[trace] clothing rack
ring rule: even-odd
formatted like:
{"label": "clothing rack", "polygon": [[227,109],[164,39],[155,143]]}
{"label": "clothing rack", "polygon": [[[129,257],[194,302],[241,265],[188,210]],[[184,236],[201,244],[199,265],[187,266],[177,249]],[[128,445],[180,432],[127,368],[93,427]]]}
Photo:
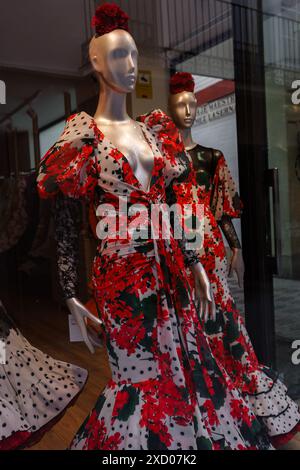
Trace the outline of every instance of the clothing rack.
{"label": "clothing rack", "polygon": [[42,90],[37,90],[34,94],[27,98],[19,105],[12,111],[8,113],[1,119],[0,120],[0,125],[8,120],[9,120],[16,114],[25,107],[29,105],[30,106],[33,101],[42,93]]}
{"label": "clothing rack", "polygon": [[[14,170],[17,176],[19,172],[18,150],[17,133],[17,129],[13,128],[12,121],[13,116],[22,110],[27,107],[26,114],[31,118],[32,124],[32,129],[34,153],[34,161],[35,167],[32,171],[36,170],[39,167],[41,155],[40,146],[40,131],[37,112],[33,109],[32,104],[43,92],[42,90],[38,90],[27,98],[19,105],[0,119],[0,125],[8,121],[6,128],[11,137],[9,155],[13,155],[13,161],[9,161],[10,168]],[[64,99],[65,119],[67,119],[71,113],[71,94],[67,91],[63,93]],[[1,176],[1,180],[5,179],[5,176]],[[10,160],[12,160],[11,156]]]}
{"label": "clothing rack", "polygon": [[[27,171],[20,171],[17,175],[22,176],[28,176],[34,173],[35,173],[36,169],[35,167]],[[0,175],[0,180],[4,180],[9,178],[12,177],[16,176],[16,173],[15,172],[11,172],[9,175],[9,176]]]}

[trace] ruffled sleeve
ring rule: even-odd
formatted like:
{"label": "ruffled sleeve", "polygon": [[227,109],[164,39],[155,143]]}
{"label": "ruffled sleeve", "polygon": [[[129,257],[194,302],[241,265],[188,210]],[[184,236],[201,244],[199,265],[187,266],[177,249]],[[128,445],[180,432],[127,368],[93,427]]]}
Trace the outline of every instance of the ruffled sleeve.
{"label": "ruffled sleeve", "polygon": [[172,171],[172,166],[176,165],[176,159],[180,153],[184,153],[185,149],[179,132],[171,118],[158,108],[149,113],[139,116],[137,120],[145,123],[147,127],[149,127],[156,137],[156,142],[164,157],[164,161],[165,165],[164,170],[164,176],[165,184],[167,188],[173,183],[175,176],[174,171]]}
{"label": "ruffled sleeve", "polygon": [[[178,173],[175,168],[182,157],[189,163],[192,172],[192,165],[189,156],[186,151],[180,134],[172,119],[161,110],[157,109],[147,114],[138,117],[137,120],[145,123],[156,136],[156,142],[164,158],[164,177],[166,193],[166,201],[169,206],[180,203],[177,198],[177,194],[174,188],[178,175]],[[200,256],[196,250],[187,249],[187,245],[191,238],[187,236],[187,227],[181,217],[182,238],[177,240],[183,254],[185,266],[190,267],[201,262]],[[175,228],[175,221],[172,216],[174,212],[171,212],[171,226]],[[174,214],[178,222],[179,224],[178,214]]]}
{"label": "ruffled sleeve", "polygon": [[239,196],[235,182],[232,176],[224,156],[220,151],[214,178],[211,201],[211,208],[216,220],[220,222],[224,216],[232,218],[238,218],[242,215],[243,205]]}
{"label": "ruffled sleeve", "polygon": [[67,196],[74,198],[79,198],[83,197],[88,199],[92,197],[98,180],[99,170],[96,157],[96,143],[94,127],[91,118],[85,113],[79,113],[69,117],[66,122],[64,129],[59,139],[55,142],[42,159],[39,168],[37,180],[37,186],[40,197],[45,198],[54,197],[60,192]]}

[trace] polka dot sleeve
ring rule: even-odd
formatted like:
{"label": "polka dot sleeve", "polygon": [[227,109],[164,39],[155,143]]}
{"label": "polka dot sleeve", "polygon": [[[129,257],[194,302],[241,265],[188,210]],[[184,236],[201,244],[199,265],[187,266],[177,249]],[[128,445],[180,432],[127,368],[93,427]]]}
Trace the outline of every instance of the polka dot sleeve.
{"label": "polka dot sleeve", "polygon": [[224,215],[234,218],[239,218],[242,213],[243,205],[239,196],[236,185],[223,154],[221,154],[220,158],[219,158],[213,182],[213,186],[211,202],[211,208],[216,220],[219,222]]}
{"label": "polka dot sleeve", "polygon": [[60,192],[67,196],[74,198],[85,198],[90,199],[93,195],[97,182],[99,171],[96,161],[96,142],[93,125],[85,119],[84,113],[79,113],[69,117],[66,122],[65,127],[59,139],[55,142],[42,159],[39,168],[37,180],[37,186],[40,197],[45,198],[49,198],[55,196]]}

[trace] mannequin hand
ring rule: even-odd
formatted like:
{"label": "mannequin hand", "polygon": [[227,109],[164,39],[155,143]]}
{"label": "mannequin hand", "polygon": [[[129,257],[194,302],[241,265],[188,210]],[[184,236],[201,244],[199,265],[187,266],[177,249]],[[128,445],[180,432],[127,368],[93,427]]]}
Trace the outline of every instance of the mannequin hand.
{"label": "mannequin hand", "polygon": [[97,339],[95,335],[91,336],[88,332],[86,323],[84,319],[88,318],[99,325],[103,325],[103,322],[90,313],[88,309],[76,298],[67,299],[66,303],[70,312],[73,314],[79,327],[84,341],[86,345],[92,354],[96,353],[95,352],[94,346],[102,347],[102,343]]}
{"label": "mannequin hand", "polygon": [[245,270],[244,263],[242,254],[242,250],[238,249],[232,249],[233,253],[230,264],[229,268],[228,277],[232,278],[233,276],[233,272],[236,272],[239,287],[243,289],[244,275]]}
{"label": "mannequin hand", "polygon": [[210,283],[206,273],[201,263],[200,262],[191,268],[194,275],[195,285],[195,298],[196,308],[198,309],[200,317],[206,322],[209,320],[216,321],[216,311],[214,299],[212,292]]}

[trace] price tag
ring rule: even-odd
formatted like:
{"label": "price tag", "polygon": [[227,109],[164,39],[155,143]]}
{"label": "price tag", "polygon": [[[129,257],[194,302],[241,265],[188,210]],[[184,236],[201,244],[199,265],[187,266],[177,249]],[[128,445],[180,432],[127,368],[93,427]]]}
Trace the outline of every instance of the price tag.
{"label": "price tag", "polygon": [[2,340],[0,340],[0,363],[1,365],[5,365],[6,363],[6,345],[4,341]]}
{"label": "price tag", "polygon": [[68,318],[69,324],[69,334],[70,342],[82,342],[83,340],[83,338],[79,327],[76,321],[76,320],[72,314],[69,314]]}

